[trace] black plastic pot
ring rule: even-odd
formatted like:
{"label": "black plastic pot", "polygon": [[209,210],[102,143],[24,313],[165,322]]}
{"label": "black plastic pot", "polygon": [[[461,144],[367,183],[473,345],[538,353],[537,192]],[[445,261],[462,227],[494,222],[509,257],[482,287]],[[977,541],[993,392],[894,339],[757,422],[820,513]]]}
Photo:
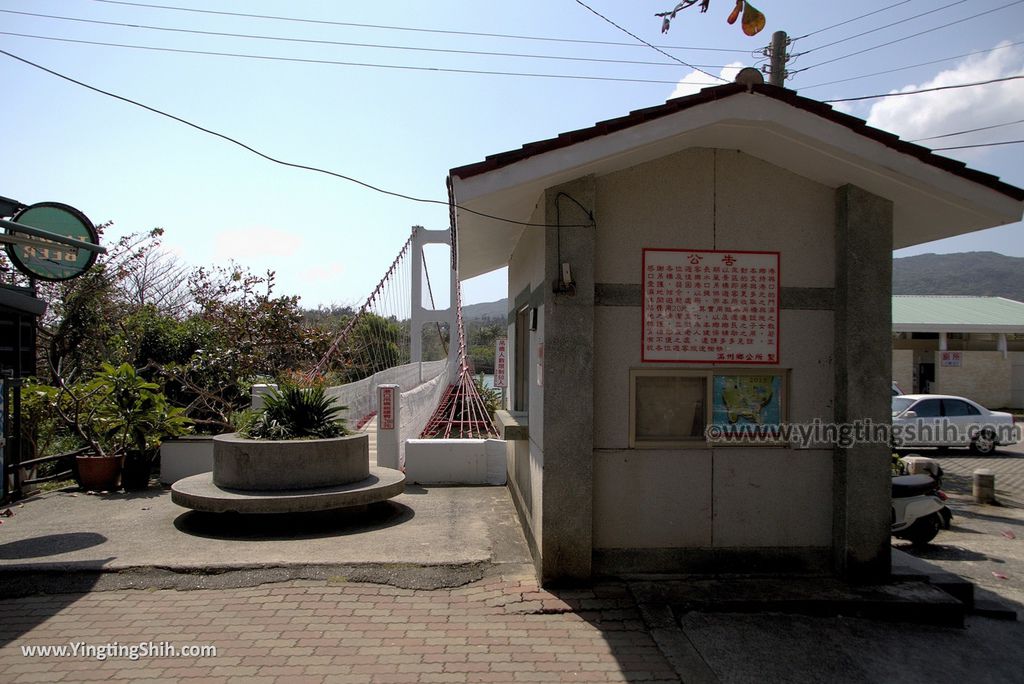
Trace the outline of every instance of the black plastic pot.
{"label": "black plastic pot", "polygon": [[152,471],[154,459],[154,451],[133,451],[126,452],[121,474],[121,484],[125,491],[141,491],[148,488]]}

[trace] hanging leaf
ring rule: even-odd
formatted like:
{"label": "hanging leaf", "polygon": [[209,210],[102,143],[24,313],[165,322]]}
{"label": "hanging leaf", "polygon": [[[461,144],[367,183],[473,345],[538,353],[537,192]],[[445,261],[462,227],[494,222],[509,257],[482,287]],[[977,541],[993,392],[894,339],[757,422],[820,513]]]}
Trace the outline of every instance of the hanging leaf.
{"label": "hanging leaf", "polygon": [[[671,19],[675,19],[678,12],[695,4],[699,0],[684,0],[676,5],[671,11],[656,13],[655,16],[663,18],[661,33],[669,33]],[[701,0],[701,12],[706,12],[710,0]]]}
{"label": "hanging leaf", "polygon": [[736,4],[733,10],[727,19],[727,23],[731,25],[735,23],[740,13],[744,6],[744,0],[737,0]]}
{"label": "hanging leaf", "polygon": [[754,36],[760,32],[765,26],[766,22],[765,16],[748,2],[745,2],[743,13],[742,28],[744,33],[749,36]]}

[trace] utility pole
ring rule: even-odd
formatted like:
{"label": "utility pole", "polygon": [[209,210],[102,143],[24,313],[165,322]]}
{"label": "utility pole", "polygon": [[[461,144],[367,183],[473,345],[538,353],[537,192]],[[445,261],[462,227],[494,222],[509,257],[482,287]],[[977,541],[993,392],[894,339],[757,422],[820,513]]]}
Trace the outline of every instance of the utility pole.
{"label": "utility pole", "polygon": [[786,75],[785,65],[789,58],[787,51],[789,40],[785,31],[776,31],[772,36],[772,40],[768,53],[771,60],[769,70],[769,83],[776,86],[783,87]]}

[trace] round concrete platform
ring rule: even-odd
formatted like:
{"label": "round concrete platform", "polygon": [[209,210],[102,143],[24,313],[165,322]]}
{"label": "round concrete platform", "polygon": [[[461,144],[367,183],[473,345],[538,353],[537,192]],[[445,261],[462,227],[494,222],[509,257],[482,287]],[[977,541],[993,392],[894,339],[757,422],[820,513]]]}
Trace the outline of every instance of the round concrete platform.
{"label": "round concrete platform", "polygon": [[171,498],[174,503],[201,512],[272,513],[307,512],[361,506],[385,500],[403,493],[405,476],[402,472],[390,468],[370,467],[370,477],[357,482],[336,486],[284,491],[246,491],[223,489],[214,485],[212,472],[195,475],[175,482],[171,488]]}

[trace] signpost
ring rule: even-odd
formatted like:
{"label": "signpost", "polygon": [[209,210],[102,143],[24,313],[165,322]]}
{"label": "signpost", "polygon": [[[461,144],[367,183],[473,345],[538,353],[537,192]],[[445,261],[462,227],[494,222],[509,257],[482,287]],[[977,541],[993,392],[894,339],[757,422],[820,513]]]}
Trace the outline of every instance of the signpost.
{"label": "signpost", "polygon": [[[13,321],[14,329],[19,331],[26,318],[34,331],[36,320],[46,306],[36,307],[35,280],[64,281],[80,276],[93,266],[98,254],[106,251],[99,243],[99,236],[93,224],[81,211],[62,203],[45,202],[27,206],[13,199],[0,196],[0,218],[13,215],[10,220],[0,219],[0,239],[12,264],[31,281],[28,288],[3,286],[4,292],[9,298],[19,298],[30,305],[13,306],[13,318],[7,317],[3,322],[8,325]],[[13,367],[0,368],[6,375],[0,386],[0,496],[6,501],[9,495],[21,493],[19,466],[23,462],[21,432],[21,385],[26,366],[20,360],[23,353],[35,356],[35,334],[28,350],[23,348],[18,334],[13,345]],[[6,412],[8,405],[11,409],[10,421]]]}
{"label": "signpost", "polygon": [[98,234],[90,220],[79,210],[64,204],[53,202],[43,202],[26,207],[17,212],[11,221],[0,221],[0,226],[7,230],[0,238],[6,245],[6,251],[15,267],[30,278],[53,281],[63,281],[79,276],[93,266],[98,253],[106,251],[99,244]]}

